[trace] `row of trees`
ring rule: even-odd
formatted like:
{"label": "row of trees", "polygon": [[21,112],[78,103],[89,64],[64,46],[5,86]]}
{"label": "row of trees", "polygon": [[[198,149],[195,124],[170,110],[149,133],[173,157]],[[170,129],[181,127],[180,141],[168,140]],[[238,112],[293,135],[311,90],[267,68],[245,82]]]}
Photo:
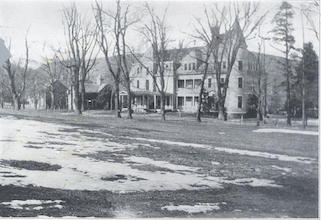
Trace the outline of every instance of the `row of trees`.
{"label": "row of trees", "polygon": [[[160,95],[162,120],[165,120],[166,82],[166,69],[165,65],[169,44],[173,40],[169,39],[169,27],[167,19],[167,9],[159,16],[149,4],[144,5],[142,16],[137,16],[129,5],[116,0],[115,10],[107,9],[100,3],[96,1],[92,6],[94,20],[84,16],[79,13],[75,4],[63,9],[63,19],[65,34],[65,47],[61,49],[55,49],[52,57],[45,57],[41,69],[47,76],[47,83],[51,96],[52,108],[54,101],[54,83],[64,75],[66,79],[66,84],[71,87],[71,96],[74,101],[73,110],[80,115],[85,108],[85,82],[89,73],[95,66],[98,53],[102,53],[108,70],[112,77],[115,101],[116,117],[121,117],[119,93],[121,84],[126,88],[128,96],[127,100],[128,112],[128,118],[132,118],[132,107],[130,69],[133,62],[139,63],[152,78],[155,86]],[[197,120],[201,122],[201,113],[205,92],[204,83],[209,73],[214,73],[216,77],[218,115],[218,119],[224,119],[225,103],[229,80],[239,53],[246,45],[246,41],[258,32],[266,14],[259,13],[259,3],[248,2],[232,3],[214,4],[210,7],[204,7],[205,21],[195,18],[194,31],[190,36],[204,45],[201,56],[197,57],[198,61],[202,64],[202,76],[198,101]],[[284,1],[272,22],[274,26],[272,33],[274,42],[280,45],[285,56],[284,69],[285,77],[287,121],[291,125],[291,109],[293,109],[291,94],[296,87],[292,86],[293,77],[292,52],[299,50],[294,47],[293,26],[291,20],[293,16],[292,6]],[[20,110],[21,98],[25,96],[26,90],[26,79],[28,74],[29,54],[27,37],[25,41],[26,53],[24,64],[21,68],[20,62],[13,68],[9,58],[4,67],[7,73],[11,92],[15,108]],[[266,116],[267,96],[267,74],[265,70],[265,60],[261,53],[262,41],[258,46],[259,53],[255,60],[256,64],[254,69],[257,87],[256,95],[258,102],[257,106],[258,124],[262,114]],[[139,55],[127,41],[128,32],[135,28],[151,49],[151,57]],[[303,59],[296,69],[303,73],[307,72],[307,66],[308,60]],[[173,59],[178,60],[182,53],[183,44],[181,41]],[[308,73],[304,76],[297,75],[297,83],[303,88],[307,85],[301,85]],[[223,59],[227,64],[227,70],[223,73],[222,69]],[[226,75],[225,82],[221,83],[220,79],[222,74]],[[174,66],[174,71],[180,66],[177,62]],[[307,48],[301,51],[311,50],[311,45]],[[17,80],[17,71],[21,79]],[[303,101],[306,94],[301,94]]]}

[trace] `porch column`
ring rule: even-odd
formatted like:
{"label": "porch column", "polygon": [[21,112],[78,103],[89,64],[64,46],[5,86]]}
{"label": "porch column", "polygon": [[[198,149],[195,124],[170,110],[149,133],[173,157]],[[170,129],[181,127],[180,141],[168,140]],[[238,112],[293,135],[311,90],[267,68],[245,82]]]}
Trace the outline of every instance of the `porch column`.
{"label": "porch column", "polygon": [[157,103],[156,104],[157,100],[157,99],[155,94],[154,96],[154,108],[156,111]]}

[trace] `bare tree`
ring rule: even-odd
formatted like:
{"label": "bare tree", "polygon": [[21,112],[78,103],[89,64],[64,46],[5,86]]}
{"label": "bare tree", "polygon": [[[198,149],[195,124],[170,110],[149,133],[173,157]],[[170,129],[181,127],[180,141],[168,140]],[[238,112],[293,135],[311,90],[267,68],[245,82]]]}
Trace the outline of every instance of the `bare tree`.
{"label": "bare tree", "polygon": [[145,8],[150,19],[150,21],[143,24],[143,26],[140,30],[140,32],[150,45],[152,50],[152,59],[151,57],[152,68],[150,69],[147,64],[143,62],[141,57],[134,53],[134,51],[130,49],[131,53],[139,64],[145,69],[147,74],[151,76],[154,84],[158,91],[160,95],[161,107],[161,119],[165,121],[165,117],[166,111],[165,112],[166,91],[166,87],[165,83],[166,79],[165,73],[166,69],[165,67],[166,57],[166,52],[169,41],[167,36],[168,28],[166,20],[167,14],[167,7],[162,16],[158,16],[153,9],[146,2]]}
{"label": "bare tree", "polygon": [[[125,87],[127,91],[128,96],[127,100],[128,112],[128,117],[126,118],[132,119],[132,107],[131,105],[132,101],[132,97],[130,85],[131,85],[130,70],[131,60],[128,55],[127,48],[128,46],[126,40],[126,35],[129,27],[135,23],[140,19],[138,18],[133,18],[129,21],[129,7],[128,4],[123,14],[119,11],[118,16],[119,16],[118,21],[120,23],[121,29],[120,33],[121,37],[122,47],[122,57],[121,68],[123,75]],[[120,6],[120,1],[117,1],[117,10],[119,10],[121,10]]]}
{"label": "bare tree", "polygon": [[82,59],[81,50],[81,37],[82,22],[81,17],[74,3],[71,7],[63,9],[63,18],[65,29],[66,41],[67,53],[66,51],[67,58],[63,58],[65,67],[69,68],[71,70],[72,76],[73,97],[75,106],[75,111],[77,114],[81,114],[80,98],[79,85],[80,77],[80,73],[82,64],[81,57]]}
{"label": "bare tree", "polygon": [[317,40],[319,41],[319,34],[320,26],[318,26],[318,22],[316,22],[315,15],[320,15],[319,2],[320,1],[315,0],[314,2],[310,2],[308,5],[302,6],[300,10],[303,14],[307,21],[310,27],[309,28],[314,34]]}
{"label": "bare tree", "polygon": [[196,116],[198,122],[201,122],[201,109],[203,100],[204,86],[205,80],[208,74],[210,62],[211,55],[213,54],[214,50],[218,50],[220,43],[221,43],[220,38],[218,38],[221,27],[223,22],[224,10],[221,12],[220,19],[216,19],[215,21],[211,22],[211,19],[206,8],[205,9],[204,11],[207,19],[207,24],[210,29],[210,34],[208,34],[208,31],[201,21],[200,19],[195,19],[198,25],[194,27],[195,31],[194,30],[195,34],[191,34],[193,38],[200,41],[204,44],[205,44],[205,48],[200,57],[195,58],[200,62],[205,65],[204,66],[202,70],[202,77],[201,81],[199,94],[198,101],[197,115]]}
{"label": "bare tree", "polygon": [[[10,58],[5,62],[4,67],[8,75],[10,88],[12,96],[14,109],[16,110],[20,110],[21,108],[21,102],[23,102],[23,109],[25,106],[25,102],[24,97],[25,99],[26,81],[29,63],[29,48],[28,43],[27,36],[26,34],[25,41],[25,59],[23,68],[21,67],[20,58],[18,63],[13,65]],[[11,45],[9,43],[9,47],[8,48],[10,52]]]}
{"label": "bare tree", "polygon": [[80,82],[81,104],[81,111],[85,111],[85,82],[87,77],[89,73],[95,65],[96,63],[97,52],[96,51],[96,27],[95,27],[90,23],[85,23],[85,21],[83,21],[83,23],[81,27],[81,39],[80,43],[81,47],[80,46],[81,60],[81,72]]}
{"label": "bare tree", "polygon": [[54,89],[54,85],[56,81],[60,79],[63,69],[63,67],[57,58],[57,55],[54,55],[51,59],[47,57],[44,58],[44,62],[41,67],[41,69],[45,72],[48,77],[49,85],[49,90],[51,101],[50,105],[50,109],[54,109],[55,98]]}
{"label": "bare tree", "polygon": [[[213,64],[216,78],[218,105],[218,117],[220,120],[224,120],[225,108],[225,103],[230,76],[235,66],[236,59],[240,49],[246,46],[246,39],[250,38],[253,32],[263,20],[266,14],[256,17],[260,3],[245,2],[240,3],[231,3],[227,6],[220,7],[218,4],[214,4],[207,14],[207,25],[202,27],[203,34],[206,34],[210,38],[217,39],[219,44],[212,52],[211,61]],[[222,72],[222,65],[225,61],[227,65],[226,71]],[[223,84],[220,79],[223,74],[226,76]],[[222,24],[219,26],[216,24]],[[212,31],[216,29],[218,31]]]}
{"label": "bare tree", "polygon": [[[102,4],[99,4],[96,0],[95,9],[95,16],[98,32],[97,41],[99,45],[100,49],[104,55],[105,61],[107,65],[108,69],[112,76],[114,81],[115,91],[115,103],[116,117],[121,118],[121,110],[119,92],[120,88],[121,66],[121,59],[120,52],[121,44],[120,40],[121,32],[121,24],[119,19],[120,7],[118,1],[117,6],[116,14],[109,13],[104,10]],[[112,27],[108,26],[106,17],[112,17]],[[114,39],[113,45],[111,37],[115,38]],[[113,55],[111,60],[110,56],[111,53]],[[110,36],[109,32],[112,32],[112,36]]]}
{"label": "bare tree", "polygon": [[253,54],[253,56],[249,57],[249,63],[248,65],[249,67],[247,71],[248,75],[251,77],[252,83],[252,92],[253,94],[256,98],[256,117],[257,121],[255,125],[260,126],[260,122],[262,119],[262,109],[264,97],[264,79],[265,75],[264,68],[264,63],[263,58],[264,60],[264,53],[262,56],[261,52],[262,42],[258,42],[258,52],[257,54]]}

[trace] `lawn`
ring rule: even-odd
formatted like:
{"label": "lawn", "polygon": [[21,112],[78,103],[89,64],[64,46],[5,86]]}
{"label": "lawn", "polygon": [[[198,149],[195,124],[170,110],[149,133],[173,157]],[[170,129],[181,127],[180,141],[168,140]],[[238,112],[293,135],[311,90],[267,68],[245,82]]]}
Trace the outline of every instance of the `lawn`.
{"label": "lawn", "polygon": [[[180,118],[175,115],[169,115],[167,121],[161,122],[158,114],[142,115],[134,115],[134,120],[118,119],[109,114],[87,113],[81,116],[61,112],[31,111],[13,112],[1,110],[0,117],[0,216],[57,216],[145,217],[318,217],[318,138],[316,134],[317,128],[309,128],[307,134],[301,134],[299,128],[290,128],[294,133],[274,132],[253,132],[259,129],[252,123],[224,122],[213,119],[204,119],[203,123],[198,123],[191,117]],[[268,124],[261,128],[268,129],[276,129]]]}

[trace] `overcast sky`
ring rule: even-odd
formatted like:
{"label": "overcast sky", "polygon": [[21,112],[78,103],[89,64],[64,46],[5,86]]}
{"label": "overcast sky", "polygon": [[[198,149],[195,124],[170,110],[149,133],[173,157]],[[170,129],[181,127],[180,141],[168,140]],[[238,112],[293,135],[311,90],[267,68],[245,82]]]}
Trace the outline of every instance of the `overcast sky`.
{"label": "overcast sky", "polygon": [[[12,55],[14,60],[24,56],[24,37],[29,27],[28,37],[30,48],[30,58],[40,63],[44,55],[50,55],[52,47],[56,48],[64,45],[64,30],[62,20],[62,8],[70,5],[72,1],[54,0],[2,0],[0,3],[0,37],[7,42],[11,39]],[[170,27],[170,37],[174,40],[186,39],[185,43],[192,42],[188,45],[192,46],[194,42],[189,39],[187,34],[193,30],[192,24],[195,17],[204,17],[204,5],[209,5],[211,1],[151,1],[150,5],[156,9],[160,14],[168,5],[168,23]],[[261,14],[267,11],[268,13],[261,30],[263,36],[269,36],[268,32],[273,28],[271,21],[277,10],[280,5],[280,1],[261,1],[260,10]],[[297,9],[293,21],[295,30],[294,34],[296,41],[296,47],[302,46],[302,31],[300,14]],[[89,0],[83,0],[81,1],[75,1],[78,8],[79,12],[89,18],[92,17],[92,7],[93,1]],[[308,24],[305,24],[305,41],[312,41],[315,48],[319,51],[319,44],[314,35],[309,29]],[[141,41],[140,35],[136,32],[132,31],[129,37],[128,41],[137,47]],[[272,42],[266,42],[266,53],[271,54],[280,55],[282,54],[271,46]],[[253,51],[257,50],[257,38],[247,41],[248,48]],[[299,8],[302,3],[306,4],[308,1],[289,1],[295,8]],[[138,2],[130,1],[133,10],[140,7],[143,3],[142,1]],[[109,1],[103,1],[104,6],[111,7],[115,2]],[[314,19],[317,25],[319,25],[319,17],[315,14]]]}

